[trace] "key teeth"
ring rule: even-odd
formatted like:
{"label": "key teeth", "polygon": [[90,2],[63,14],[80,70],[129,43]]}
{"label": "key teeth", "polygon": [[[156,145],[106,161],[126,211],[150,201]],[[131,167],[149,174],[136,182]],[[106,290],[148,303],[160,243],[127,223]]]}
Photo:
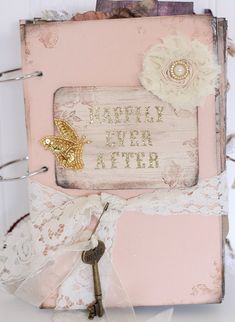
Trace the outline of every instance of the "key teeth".
{"label": "key teeth", "polygon": [[93,320],[94,319],[96,315],[94,313],[90,312],[88,316],[89,321],[90,320]]}
{"label": "key teeth", "polygon": [[93,320],[96,316],[101,318],[102,316],[103,318],[104,313],[104,309],[102,303],[103,302],[99,303],[95,302],[88,306],[88,318],[89,320]]}
{"label": "key teeth", "polygon": [[93,320],[95,318],[96,314],[96,309],[95,304],[91,304],[93,305],[88,306],[88,313],[89,311],[88,318],[89,320]]}

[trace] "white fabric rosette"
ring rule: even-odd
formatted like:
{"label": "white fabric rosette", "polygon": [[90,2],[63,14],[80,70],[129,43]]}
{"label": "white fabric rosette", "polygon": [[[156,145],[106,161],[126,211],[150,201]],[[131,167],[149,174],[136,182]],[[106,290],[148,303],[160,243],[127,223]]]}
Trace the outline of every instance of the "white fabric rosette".
{"label": "white fabric rosette", "polygon": [[191,40],[185,37],[177,36],[172,36],[163,39],[157,44],[150,48],[145,54],[143,62],[143,68],[140,77],[140,81],[144,88],[152,93],[165,102],[169,103],[175,110],[184,109],[190,110],[201,105],[207,96],[215,94],[215,89],[217,84],[220,71],[220,66],[216,63],[216,58],[212,50],[208,46],[197,40]]}

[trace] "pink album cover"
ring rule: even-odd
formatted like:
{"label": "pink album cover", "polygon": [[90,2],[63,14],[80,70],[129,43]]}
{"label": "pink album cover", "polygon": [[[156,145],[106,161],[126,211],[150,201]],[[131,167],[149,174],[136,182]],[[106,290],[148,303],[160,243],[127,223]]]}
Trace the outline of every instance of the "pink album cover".
{"label": "pink album cover", "polygon": [[[26,80],[24,86],[29,152],[30,171],[46,167],[46,171],[30,180],[30,216],[18,224],[13,234],[24,231],[25,238],[32,241],[35,257],[22,267],[21,279],[24,283],[14,285],[17,296],[39,307],[63,309],[84,309],[95,300],[91,267],[81,260],[81,255],[98,219],[102,216],[96,231],[96,238],[105,245],[105,254],[98,264],[103,292],[107,294],[105,306],[121,306],[112,290],[114,279],[109,272],[113,270],[132,306],[143,306],[212,303],[221,303],[224,293],[224,243],[227,231],[227,205],[224,150],[225,142],[226,68],[225,42],[227,25],[225,20],[205,15],[176,15],[168,16],[52,22],[39,21],[34,23],[21,21],[22,60],[24,73],[41,72],[42,76]],[[35,264],[42,269],[35,275],[28,277]],[[48,265],[53,257],[53,265]]]}

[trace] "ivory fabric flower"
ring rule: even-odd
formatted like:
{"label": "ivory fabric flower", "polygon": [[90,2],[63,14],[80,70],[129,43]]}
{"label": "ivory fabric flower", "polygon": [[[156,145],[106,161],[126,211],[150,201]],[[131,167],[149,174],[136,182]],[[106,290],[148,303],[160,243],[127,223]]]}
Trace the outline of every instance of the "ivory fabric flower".
{"label": "ivory fabric flower", "polygon": [[204,99],[209,95],[214,94],[220,72],[220,66],[217,64],[215,54],[205,45],[197,40],[191,40],[185,37],[177,36],[172,36],[166,38],[156,45],[150,48],[145,54],[143,62],[143,69],[140,77],[140,81],[144,88],[152,93],[162,100],[172,105],[175,110],[184,109],[189,110],[202,104]]}

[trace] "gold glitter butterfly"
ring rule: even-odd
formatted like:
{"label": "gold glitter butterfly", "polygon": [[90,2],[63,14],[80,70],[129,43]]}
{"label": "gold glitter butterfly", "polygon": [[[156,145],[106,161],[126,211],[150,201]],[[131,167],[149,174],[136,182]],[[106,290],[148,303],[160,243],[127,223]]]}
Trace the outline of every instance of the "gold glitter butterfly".
{"label": "gold glitter butterfly", "polygon": [[41,139],[40,142],[46,150],[50,150],[56,157],[60,165],[68,169],[76,170],[80,170],[84,168],[84,163],[82,159],[83,149],[84,145],[90,143],[85,136],[79,137],[69,123],[63,120],[59,119],[55,119],[54,121],[57,129],[60,135],[58,136],[47,136]]}

